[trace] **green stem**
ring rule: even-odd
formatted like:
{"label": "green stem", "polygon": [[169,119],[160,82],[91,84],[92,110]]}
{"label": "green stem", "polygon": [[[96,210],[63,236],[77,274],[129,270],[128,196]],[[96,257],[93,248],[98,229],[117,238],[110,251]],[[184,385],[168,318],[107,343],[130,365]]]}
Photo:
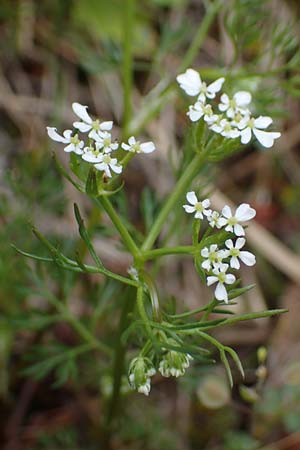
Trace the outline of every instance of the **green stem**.
{"label": "green stem", "polygon": [[133,48],[132,48],[134,28],[135,10],[135,0],[124,0],[123,19],[123,40],[124,44],[123,49],[123,62],[122,66],[123,84],[123,130],[123,138],[127,137],[127,133],[128,125],[131,119],[132,112],[131,95],[132,90],[133,68]]}
{"label": "green stem", "polygon": [[184,58],[178,70],[178,73],[187,69],[191,65],[194,60],[206,37],[210,27],[217,14],[222,7],[223,1],[217,0],[210,6],[205,16],[200,25],[191,45],[186,53]]}
{"label": "green stem", "polygon": [[201,320],[199,320],[204,322],[208,320],[210,314],[213,310],[214,308],[218,303],[219,302],[215,299],[213,299],[209,304],[206,309],[205,312],[201,318]]}
{"label": "green stem", "polygon": [[123,300],[121,313],[119,323],[119,328],[117,340],[115,346],[114,352],[113,375],[113,392],[108,407],[104,431],[104,439],[106,443],[106,448],[108,448],[111,432],[111,427],[117,414],[120,414],[120,392],[122,380],[122,376],[124,372],[124,367],[126,348],[122,342],[122,336],[124,332],[128,327],[130,322],[129,315],[133,310],[135,302],[135,297],[133,294],[132,289],[128,288],[128,289]]}
{"label": "green stem", "polygon": [[130,235],[128,231],[124,225],[107,197],[103,196],[96,200],[97,203],[100,203],[107,213],[121,236],[124,244],[129,251],[135,258],[140,259],[140,251]]}
{"label": "green stem", "polygon": [[179,201],[181,197],[191,183],[194,178],[198,173],[205,159],[205,153],[201,153],[195,155],[193,159],[183,173],[176,185],[175,188],[164,205],[157,217],[146,239],[143,244],[141,249],[144,251],[150,250],[161,230],[166,221],[169,214]]}
{"label": "green stem", "polygon": [[144,260],[151,260],[158,257],[166,255],[185,254],[191,254],[195,251],[195,247],[193,246],[177,246],[175,247],[163,247],[158,249],[150,250],[143,252],[143,256]]}

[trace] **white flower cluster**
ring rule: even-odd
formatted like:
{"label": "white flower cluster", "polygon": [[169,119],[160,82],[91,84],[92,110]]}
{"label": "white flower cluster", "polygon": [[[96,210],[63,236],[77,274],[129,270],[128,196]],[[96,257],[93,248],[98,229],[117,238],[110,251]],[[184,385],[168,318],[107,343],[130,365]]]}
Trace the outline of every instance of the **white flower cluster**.
{"label": "white flower cluster", "polygon": [[187,69],[186,72],[177,76],[177,80],[181,88],[190,96],[198,96],[195,104],[191,105],[187,114],[192,122],[196,122],[202,118],[207,124],[210,130],[223,136],[230,139],[240,138],[242,144],[248,144],[252,137],[252,132],[263,147],[269,148],[273,146],[275,140],[281,136],[280,132],[264,131],[274,122],[271,118],[266,116],[252,117],[250,110],[250,105],[252,98],[250,93],[246,91],[240,91],[235,93],[231,99],[225,92],[220,97],[220,102],[217,109],[222,113],[216,113],[207,101],[214,99],[221,89],[225,79],[220,78],[208,85],[202,81],[199,73],[192,69]]}
{"label": "white flower cluster", "polygon": [[[119,148],[119,143],[112,139],[111,131],[114,123],[110,121],[101,122],[97,119],[93,120],[87,112],[88,107],[75,102],[71,105],[74,112],[80,120],[73,123],[74,130],[65,130],[62,135],[58,134],[56,128],[52,127],[47,127],[47,133],[52,140],[65,144],[64,152],[73,152],[81,156],[84,161],[92,164],[96,169],[105,173],[108,178],[112,177],[111,171],[117,174],[122,173],[122,166],[116,157],[112,157],[113,153]],[[155,150],[155,146],[153,142],[139,143],[133,136],[129,138],[128,144],[122,142],[121,147],[123,150],[135,153],[150,153]],[[88,145],[80,138],[78,132],[84,133],[88,133]]]}
{"label": "white flower cluster", "polygon": [[129,383],[132,389],[136,389],[140,393],[142,393],[147,396],[149,395],[151,387],[151,378],[156,372],[156,371],[151,361],[147,358],[139,357],[135,357],[131,362],[129,369],[129,373],[128,377],[129,379]]}
{"label": "white flower cluster", "polygon": [[158,369],[162,376],[167,377],[173,376],[178,377],[184,375],[185,371],[190,365],[190,360],[193,359],[191,355],[187,354],[180,353],[173,350],[171,350],[164,354],[159,364],[159,368]]}
{"label": "white flower cluster", "polygon": [[234,233],[237,237],[235,244],[232,239],[228,239],[224,242],[226,248],[220,249],[217,244],[213,244],[200,250],[203,258],[202,267],[207,272],[207,286],[217,283],[215,291],[215,298],[220,301],[228,302],[228,294],[225,285],[227,284],[231,285],[236,281],[236,277],[232,274],[227,273],[228,268],[236,269],[240,268],[240,260],[248,266],[253,266],[256,262],[255,257],[251,252],[241,250],[246,243],[245,234],[243,223],[255,217],[256,211],[248,204],[244,203],[239,206],[233,214],[231,208],[225,204],[221,214],[210,209],[210,200],[206,199],[202,201],[199,201],[194,191],[187,193],[186,198],[189,204],[183,205],[183,207],[187,213],[192,213],[196,219],[202,219],[206,217],[209,223],[210,227],[219,229],[223,228],[227,231]]}

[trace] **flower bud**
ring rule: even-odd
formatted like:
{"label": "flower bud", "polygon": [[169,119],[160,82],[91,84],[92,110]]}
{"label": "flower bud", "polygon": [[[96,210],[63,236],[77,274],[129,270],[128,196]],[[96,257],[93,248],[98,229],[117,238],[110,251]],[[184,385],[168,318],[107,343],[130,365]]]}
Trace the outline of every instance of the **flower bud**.
{"label": "flower bud", "polygon": [[190,364],[190,360],[193,359],[190,354],[184,354],[176,351],[170,350],[162,356],[162,358],[159,364],[159,371],[164,377],[168,377],[173,376],[178,377],[184,375],[186,368],[188,368]]}
{"label": "flower bud", "polygon": [[267,356],[267,351],[266,347],[260,346],[257,351],[257,356],[259,364],[264,364],[266,360]]}
{"label": "flower bud", "polygon": [[151,388],[151,382],[150,377],[154,375],[156,372],[152,363],[148,358],[136,357],[131,362],[129,369],[128,377],[130,386],[134,389],[143,394],[148,396]]}

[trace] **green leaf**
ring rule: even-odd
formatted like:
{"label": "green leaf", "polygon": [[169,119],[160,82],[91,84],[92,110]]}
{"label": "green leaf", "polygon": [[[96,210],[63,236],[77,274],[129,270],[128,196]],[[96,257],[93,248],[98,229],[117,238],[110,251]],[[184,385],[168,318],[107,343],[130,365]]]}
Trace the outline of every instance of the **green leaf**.
{"label": "green leaf", "polygon": [[96,169],[93,168],[95,167],[91,167],[89,171],[88,176],[86,181],[85,190],[88,195],[93,197],[98,196],[98,191],[97,178]]}
{"label": "green leaf", "polygon": [[79,233],[81,237],[85,243],[91,255],[95,262],[98,267],[103,269],[104,267],[102,262],[96,253],[94,248],[92,244],[88,233],[84,225],[84,222],[80,214],[79,208],[78,207],[76,203],[74,205],[74,211],[76,220],[78,224],[79,229]]}
{"label": "green leaf", "polygon": [[220,358],[224,365],[227,375],[231,389],[233,386],[233,379],[230,366],[227,359],[225,352],[225,351],[220,349]]}
{"label": "green leaf", "polygon": [[228,352],[231,356],[235,363],[243,378],[245,377],[244,370],[241,362],[236,352],[231,348],[226,346],[225,348],[224,346],[224,350]]}

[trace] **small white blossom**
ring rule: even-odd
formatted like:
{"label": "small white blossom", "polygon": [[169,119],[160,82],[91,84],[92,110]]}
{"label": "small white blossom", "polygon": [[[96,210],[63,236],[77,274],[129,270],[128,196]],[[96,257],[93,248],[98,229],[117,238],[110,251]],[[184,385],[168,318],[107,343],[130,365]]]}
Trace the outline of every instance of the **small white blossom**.
{"label": "small white blossom", "polygon": [[149,395],[151,387],[151,378],[156,372],[151,362],[148,358],[138,357],[133,359],[130,365],[128,377],[130,385],[132,389],[136,389],[139,393],[142,393],[147,396]]}
{"label": "small white blossom", "polygon": [[237,113],[241,113],[243,115],[249,113],[247,107],[251,102],[251,94],[246,91],[240,91],[234,94],[233,98],[229,98],[228,94],[223,93],[220,99],[219,110],[226,113],[229,118],[233,118]]}
{"label": "small white blossom", "polygon": [[105,153],[110,153],[118,149],[119,145],[117,142],[112,142],[112,137],[110,133],[106,131],[99,131],[94,137],[96,149],[101,151]]}
{"label": "small white blossom", "polygon": [[210,248],[206,247],[201,250],[201,257],[206,258],[201,265],[203,269],[209,271],[213,268],[216,268],[220,266],[224,258],[227,257],[228,253],[226,250],[219,250],[217,244],[213,244],[208,247]]}
{"label": "small white blossom", "polygon": [[138,140],[137,142],[134,136],[131,136],[128,140],[128,144],[124,143],[121,144],[121,147],[126,151],[128,151],[136,153],[150,153],[154,151],[155,150],[155,146],[153,142],[149,141],[150,142],[140,143]]}
{"label": "small white blossom", "polygon": [[[227,138],[234,139],[240,136],[240,131],[233,127],[231,123],[226,119],[222,119],[220,122],[220,125],[219,125],[221,129],[220,134],[225,137]],[[216,127],[212,126],[211,129],[213,129]]]}
{"label": "small white blossom", "polygon": [[86,111],[88,107],[80,104],[80,103],[75,102],[71,105],[74,112],[81,120],[81,122],[77,121],[73,122],[73,126],[78,129],[84,133],[89,131],[89,138],[95,139],[99,131],[108,131],[112,129],[113,123],[112,121],[107,121],[100,123],[99,119],[93,120]]}
{"label": "small white blossom", "polygon": [[190,205],[183,205],[183,207],[187,213],[195,213],[194,217],[197,219],[204,219],[203,215],[208,216],[212,213],[210,209],[208,209],[210,205],[210,200],[208,199],[204,199],[203,201],[199,201],[194,191],[193,191],[186,193],[186,198]]}
{"label": "small white blossom", "polygon": [[53,140],[60,143],[67,144],[65,148],[64,149],[65,152],[73,152],[79,155],[83,153],[84,142],[78,138],[78,133],[73,136],[72,135],[72,130],[66,130],[64,131],[62,136],[58,134],[55,127],[47,127],[47,132],[49,137]]}
{"label": "small white blossom", "polygon": [[247,251],[241,251],[240,249],[244,246],[246,241],[245,238],[238,238],[235,243],[235,246],[230,238],[224,242],[226,246],[229,250],[228,255],[230,258],[230,267],[235,269],[239,269],[240,268],[240,264],[239,259],[245,264],[248,266],[252,266],[256,263],[255,255]]}
{"label": "small white blossom", "polygon": [[112,177],[111,170],[119,175],[122,171],[122,166],[118,164],[118,162],[117,158],[113,158],[108,154],[106,154],[100,153],[98,157],[97,158],[97,163],[93,165],[97,170],[102,171],[104,171],[107,177]]}
{"label": "small white blossom", "polygon": [[221,216],[218,211],[212,211],[211,215],[210,215],[207,217],[209,224],[211,228],[215,228],[219,229],[226,225],[227,223],[226,219]]}
{"label": "small white blossom", "polygon": [[218,115],[214,114],[211,105],[202,103],[203,102],[198,101],[193,105],[189,106],[189,110],[187,114],[192,122],[196,122],[197,121],[204,116],[204,121],[210,124],[216,121],[218,116]]}
{"label": "small white blossom", "polygon": [[255,209],[251,208],[249,204],[244,203],[239,206],[234,214],[232,214],[231,208],[227,205],[223,207],[222,214],[226,218],[227,225],[225,228],[226,231],[234,232],[235,236],[244,236],[245,232],[243,227],[239,222],[245,222],[255,217],[256,213]]}
{"label": "small white blossom", "polygon": [[217,268],[212,269],[213,275],[207,277],[207,285],[210,286],[215,283],[217,283],[215,291],[215,298],[220,301],[225,301],[225,303],[228,303],[228,296],[225,284],[229,284],[230,285],[234,283],[236,279],[234,275],[225,273],[228,268],[228,264],[220,264]]}
{"label": "small white blossom", "polygon": [[273,146],[274,140],[279,138],[282,134],[279,132],[272,132],[262,131],[265,129],[273,122],[271,118],[267,116],[261,116],[257,118],[247,118],[239,124],[239,128],[243,128],[241,132],[240,132],[242,144],[246,144],[250,142],[253,133],[262,146],[269,148]]}
{"label": "small white blossom", "polygon": [[190,365],[190,360],[193,359],[191,355],[187,354],[180,353],[176,351],[171,350],[162,356],[161,362],[160,360],[158,371],[165,377],[169,377],[171,376],[178,377],[184,375],[185,371]]}
{"label": "small white blossom", "polygon": [[224,78],[220,78],[208,85],[202,81],[200,76],[198,72],[193,69],[187,69],[185,73],[178,75],[176,79],[180,86],[186,93],[187,95],[192,96],[196,96],[199,94],[198,100],[204,103],[206,98],[212,99],[215,98],[217,92],[219,92],[225,80]]}

